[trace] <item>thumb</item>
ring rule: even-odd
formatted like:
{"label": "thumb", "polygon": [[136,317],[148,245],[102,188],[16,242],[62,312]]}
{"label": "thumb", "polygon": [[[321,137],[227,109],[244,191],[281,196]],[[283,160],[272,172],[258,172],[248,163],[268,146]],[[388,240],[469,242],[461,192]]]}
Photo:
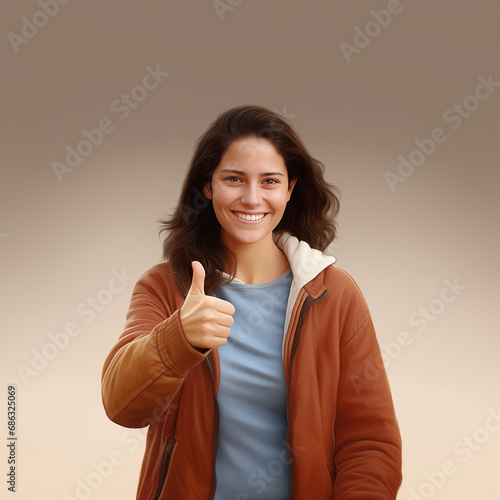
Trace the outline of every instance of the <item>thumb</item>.
{"label": "thumb", "polygon": [[205,295],[204,289],[205,271],[201,263],[197,261],[194,261],[190,264],[192,265],[193,273],[192,282],[188,294],[194,294]]}

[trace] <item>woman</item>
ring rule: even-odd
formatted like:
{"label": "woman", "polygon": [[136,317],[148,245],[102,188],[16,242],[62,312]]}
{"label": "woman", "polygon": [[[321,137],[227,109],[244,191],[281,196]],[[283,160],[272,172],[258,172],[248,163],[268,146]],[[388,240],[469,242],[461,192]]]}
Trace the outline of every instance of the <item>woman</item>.
{"label": "woman", "polygon": [[279,115],[258,106],[242,106],[222,113],[199,140],[175,212],[162,226],[168,233],[164,246],[164,261],[143,274],[134,288],[124,332],[104,363],[102,382],[103,401],[109,419],[126,427],[149,427],[137,498],[141,500],[152,499],[302,499],[369,500],[394,499],[401,482],[401,439],[389,388],[369,310],[357,285],[349,275],[334,265],[335,258],[323,252],[335,238],[335,217],[339,206],[334,187],[324,181],[322,164],[310,157],[298,136]]}

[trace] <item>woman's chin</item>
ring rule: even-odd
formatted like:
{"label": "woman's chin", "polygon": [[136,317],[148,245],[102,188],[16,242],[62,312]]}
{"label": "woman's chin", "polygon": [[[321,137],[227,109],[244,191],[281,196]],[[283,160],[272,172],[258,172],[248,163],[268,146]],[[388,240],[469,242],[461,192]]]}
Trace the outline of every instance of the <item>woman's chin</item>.
{"label": "woman's chin", "polygon": [[227,245],[254,245],[260,242],[271,235],[271,233],[258,231],[247,231],[243,230],[235,231],[228,232],[223,230],[221,233],[222,241]]}

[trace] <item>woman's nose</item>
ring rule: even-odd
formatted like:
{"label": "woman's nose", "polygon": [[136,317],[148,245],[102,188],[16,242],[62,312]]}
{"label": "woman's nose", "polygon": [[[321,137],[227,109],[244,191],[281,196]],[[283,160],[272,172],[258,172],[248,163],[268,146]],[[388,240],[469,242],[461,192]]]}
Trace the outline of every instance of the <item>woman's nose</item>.
{"label": "woman's nose", "polygon": [[248,184],[245,189],[241,199],[241,202],[246,205],[254,206],[258,206],[261,202],[261,194],[258,186],[252,184]]}

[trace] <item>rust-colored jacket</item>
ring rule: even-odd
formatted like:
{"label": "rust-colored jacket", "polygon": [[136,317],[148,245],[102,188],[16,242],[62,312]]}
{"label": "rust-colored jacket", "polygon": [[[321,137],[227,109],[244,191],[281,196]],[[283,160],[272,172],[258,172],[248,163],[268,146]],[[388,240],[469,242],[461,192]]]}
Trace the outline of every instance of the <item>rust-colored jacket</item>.
{"label": "rust-colored jacket", "polygon": [[[274,234],[276,244],[288,256],[293,276],[284,329],[283,358],[288,394],[288,459],[291,464],[292,495],[295,500],[394,500],[401,481],[401,439],[388,383],[370,314],[362,293],[350,275],[333,265],[335,258],[314,250],[288,233]],[[102,381],[102,393],[105,410],[110,419],[120,425],[133,428],[149,426],[146,449],[140,474],[137,500],[200,500],[212,498],[216,487],[215,466],[219,425],[217,397],[220,375],[217,348],[203,354],[186,341],[179,318],[186,291],[168,262],[154,266],[140,277],[134,289],[124,331],[104,363]]]}

